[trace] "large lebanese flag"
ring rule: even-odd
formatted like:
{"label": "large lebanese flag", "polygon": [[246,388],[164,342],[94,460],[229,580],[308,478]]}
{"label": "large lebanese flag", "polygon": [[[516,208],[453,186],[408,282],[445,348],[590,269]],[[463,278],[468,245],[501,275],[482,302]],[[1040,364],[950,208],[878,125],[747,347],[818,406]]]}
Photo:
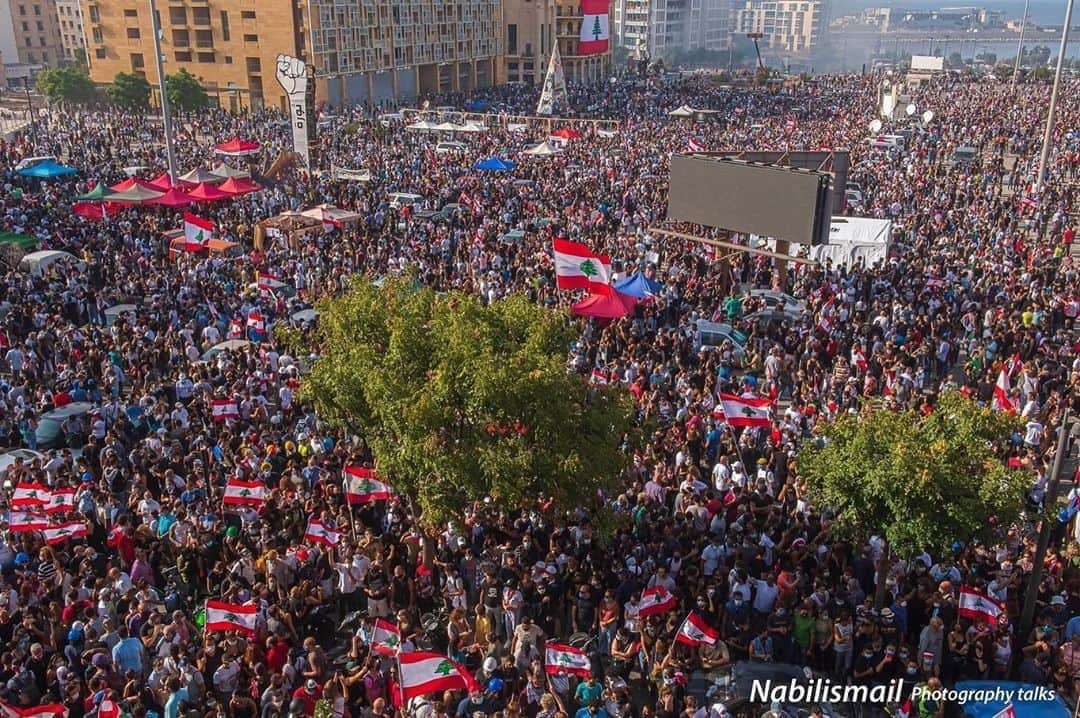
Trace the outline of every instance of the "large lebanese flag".
{"label": "large lebanese flag", "polygon": [[662,585],[658,584],[652,588],[643,591],[638,605],[638,612],[640,616],[645,617],[665,613],[673,609],[676,604],[676,597],[672,594]]}
{"label": "large lebanese flag", "polygon": [[396,625],[381,618],[376,618],[373,627],[364,629],[363,638],[369,645],[371,650],[382,655],[392,656],[397,654],[400,649],[401,635]]}
{"label": "large lebanese flag", "polygon": [[553,241],[553,251],[558,289],[588,289],[595,293],[609,291],[611,272],[611,261],[608,256],[595,254],[583,244],[556,237]]}
{"label": "large lebanese flag", "polygon": [[16,509],[11,511],[9,517],[9,528],[12,533],[17,533],[44,530],[48,527],[48,520],[46,514],[25,510],[20,510]]}
{"label": "large lebanese flag", "polygon": [[580,649],[569,645],[549,642],[546,646],[545,657],[545,670],[548,674],[557,675],[575,675],[588,678],[592,671],[590,659],[586,653]]}
{"label": "large lebanese flag", "polygon": [[76,489],[72,488],[59,488],[51,491],[49,495],[49,500],[45,507],[46,513],[51,514],[63,512],[70,512],[75,510],[75,503]]}
{"label": "large lebanese flag", "polygon": [[994,409],[1000,411],[1005,411],[1011,413],[1015,413],[1015,407],[1009,396],[1011,390],[1008,374],[1004,368],[1000,371],[993,390],[993,399],[992,404]]}
{"label": "large lebanese flag", "polygon": [[771,400],[764,398],[751,398],[721,393],[719,403],[714,410],[714,417],[724,419],[730,426],[757,427],[769,427],[771,423],[770,412]]}
{"label": "large lebanese flag", "polygon": [[971,620],[996,624],[1004,612],[1004,607],[998,602],[984,593],[974,588],[966,586],[961,586],[958,607],[958,615],[963,618],[967,618]]}
{"label": "large lebanese flag", "polygon": [[53,703],[40,705],[26,708],[14,706],[4,702],[0,702],[0,714],[5,718],[66,718],[68,714],[67,708],[62,703]]}
{"label": "large lebanese flag", "polygon": [[449,690],[464,689],[471,693],[481,691],[480,686],[464,667],[441,654],[429,652],[412,652],[398,654],[400,683],[403,699],[407,701],[414,697]]}
{"label": "large lebanese flag", "polygon": [[49,502],[50,496],[50,490],[45,486],[35,483],[19,483],[15,487],[12,499],[12,506],[20,508],[36,508],[45,506]]}
{"label": "large lebanese flag", "polygon": [[230,505],[240,505],[261,506],[265,503],[268,492],[267,488],[262,482],[254,481],[246,481],[234,478],[229,480],[225,488],[223,503]]}
{"label": "large lebanese flag", "polygon": [[609,45],[609,31],[608,0],[582,0],[581,9],[583,17],[577,54],[584,55],[601,54],[607,52]]}
{"label": "large lebanese flag", "polygon": [[184,222],[185,250],[191,252],[196,252],[203,248],[208,244],[209,240],[213,238],[215,226],[213,222],[189,213],[184,213]]}
{"label": "large lebanese flag", "polygon": [[246,605],[232,604],[217,600],[207,599],[205,603],[205,630],[220,632],[234,630],[254,636],[257,620],[257,607],[253,605]]}
{"label": "large lebanese flag", "polygon": [[233,420],[239,419],[239,415],[237,403],[234,399],[214,399],[212,403],[212,417],[214,421],[221,422],[232,419]]}
{"label": "large lebanese flag", "polygon": [[310,519],[304,538],[313,543],[317,543],[332,547],[338,544],[341,537],[341,533],[314,519]]}
{"label": "large lebanese flag", "polygon": [[357,504],[390,499],[394,490],[387,484],[378,480],[373,470],[359,466],[346,466],[344,470],[344,489],[349,503]]}
{"label": "large lebanese flag", "polygon": [[676,641],[689,645],[715,644],[719,639],[719,633],[705,622],[697,612],[691,611],[682,624],[676,637]]}
{"label": "large lebanese flag", "polygon": [[86,538],[90,535],[87,525],[84,521],[77,520],[49,526],[42,530],[46,542],[50,545],[57,545],[72,539]]}

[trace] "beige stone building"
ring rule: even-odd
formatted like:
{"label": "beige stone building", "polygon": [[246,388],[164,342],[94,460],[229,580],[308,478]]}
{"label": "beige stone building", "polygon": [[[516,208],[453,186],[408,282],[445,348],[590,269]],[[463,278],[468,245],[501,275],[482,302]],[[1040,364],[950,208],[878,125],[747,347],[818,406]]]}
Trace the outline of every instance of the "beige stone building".
{"label": "beige stone building", "polygon": [[737,6],[732,14],[732,31],[739,34],[759,33],[763,35],[762,42],[765,46],[788,53],[807,53],[822,41],[827,28],[827,0],[746,0],[741,6]]}
{"label": "beige stone building", "polygon": [[[559,45],[565,77],[568,81],[589,82],[598,82],[609,76],[612,69],[612,51],[615,40],[614,36],[609,37],[608,48],[604,54],[578,55],[578,46],[583,18],[581,12],[580,0],[555,0],[555,32]],[[611,5],[609,1],[608,16],[611,17]]]}
{"label": "beige stone building", "polygon": [[75,61],[86,52],[81,6],[79,0],[55,0],[62,46],[64,51],[64,58],[69,61]]}
{"label": "beige stone building", "polygon": [[56,66],[64,60],[64,51],[62,45],[56,6],[51,0],[0,0],[0,54],[5,64],[32,66]]}
{"label": "beige stone building", "polygon": [[503,48],[504,52],[497,77],[499,83],[520,82],[531,85],[541,83],[544,78],[555,38],[556,0],[503,0],[503,21],[504,29]]}

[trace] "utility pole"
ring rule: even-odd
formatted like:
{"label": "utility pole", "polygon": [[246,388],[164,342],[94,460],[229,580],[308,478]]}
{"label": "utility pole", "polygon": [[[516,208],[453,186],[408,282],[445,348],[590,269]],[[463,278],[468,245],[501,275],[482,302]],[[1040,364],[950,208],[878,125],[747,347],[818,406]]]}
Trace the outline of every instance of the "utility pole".
{"label": "utility pole", "polygon": [[160,94],[162,116],[170,185],[175,186],[178,175],[173,140],[173,133],[167,91],[163,57],[161,49],[162,32],[155,0],[149,0],[154,49]]}
{"label": "utility pole", "polygon": [[[1043,518],[1036,553],[1034,557],[1032,571],[1026,586],[1019,631],[1016,635],[1023,641],[1029,635],[1033,622],[1037,598],[1042,576],[1045,557],[1056,517]],[[1067,440],[1069,432],[1069,410],[1066,406],[1060,425],[1057,446],[1051,473],[1046,492],[1046,501],[1053,501],[1056,497],[1062,464],[1067,450]]]}
{"label": "utility pole", "polygon": [[29,77],[24,79],[24,88],[27,104],[27,117],[29,121],[29,125],[31,138],[36,146],[37,136],[36,125],[30,92]]}
{"label": "utility pole", "polygon": [[1022,50],[1030,0],[1025,0],[1023,15],[1019,36],[1017,52],[1011,84],[1014,89],[1018,80],[1018,75],[1020,68]]}
{"label": "utility pole", "polygon": [[1065,55],[1067,51],[1068,40],[1074,4],[1074,0],[1068,0],[1065,18],[1049,107],[1035,186],[1037,195],[1043,188],[1044,181],[1055,122],[1055,118]]}

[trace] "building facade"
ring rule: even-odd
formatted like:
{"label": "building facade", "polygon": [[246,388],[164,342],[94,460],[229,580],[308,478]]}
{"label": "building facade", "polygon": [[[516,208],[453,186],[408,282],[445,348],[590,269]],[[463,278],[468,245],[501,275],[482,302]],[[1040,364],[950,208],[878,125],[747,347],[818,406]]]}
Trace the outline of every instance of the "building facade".
{"label": "building facade", "polygon": [[[593,83],[605,80],[612,71],[613,36],[608,38],[607,51],[601,54],[580,55],[578,49],[583,18],[580,0],[555,0],[555,34],[559,49],[566,80],[582,83]],[[610,19],[612,10],[609,3],[608,14]],[[546,72],[546,58],[543,68]]]}
{"label": "building facade", "polygon": [[728,0],[616,0],[613,12],[614,39],[622,49],[632,53],[643,45],[652,60],[671,60],[679,53],[702,49],[716,51],[728,48],[730,35],[729,28],[730,6]]}
{"label": "building facade", "polygon": [[28,80],[34,69],[61,64],[64,58],[56,6],[49,0],[0,0],[0,55],[4,64],[13,70],[8,72],[8,76],[17,76]]}
{"label": "building facade", "polygon": [[504,28],[502,61],[497,76],[497,83],[518,82],[531,85],[542,83],[555,39],[556,0],[503,0],[503,22]]}
{"label": "building facade", "polygon": [[85,57],[85,41],[81,7],[79,0],[55,0],[62,46],[64,51],[64,59],[68,61],[77,61]]}
{"label": "building facade", "polygon": [[822,42],[827,25],[827,5],[825,0],[745,0],[744,4],[732,13],[732,31],[740,34],[753,33],[762,33],[761,43],[774,50],[796,54],[808,53]]}

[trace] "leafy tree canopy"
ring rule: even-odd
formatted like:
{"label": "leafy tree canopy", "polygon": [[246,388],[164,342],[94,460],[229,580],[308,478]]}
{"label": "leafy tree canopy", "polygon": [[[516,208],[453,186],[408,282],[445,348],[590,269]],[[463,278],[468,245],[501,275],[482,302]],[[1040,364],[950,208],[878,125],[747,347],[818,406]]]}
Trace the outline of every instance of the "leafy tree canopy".
{"label": "leafy tree canopy", "polygon": [[456,292],[440,296],[407,280],[389,280],[380,288],[358,277],[345,295],[321,303],[318,333],[322,355],[302,384],[302,392],[325,418],[362,436],[372,449],[380,475],[417,503],[428,527],[459,518],[471,503],[489,496],[497,507],[513,508],[545,495],[564,508],[595,506],[597,492],[617,477],[627,458],[620,445],[630,433],[634,402],[620,386],[596,391],[565,369],[568,348],[575,337],[564,316],[530,303],[522,296],[513,296],[485,307],[475,296]]}
{"label": "leafy tree canopy", "polygon": [[883,535],[900,552],[947,551],[954,542],[988,537],[996,528],[1016,521],[1024,504],[1024,493],[1031,483],[1023,472],[1007,469],[1002,461],[1004,448],[1018,421],[1014,417],[984,407],[956,392],[942,394],[933,412],[926,416],[916,411],[864,410],[859,416],[845,415],[824,429],[822,443],[804,448],[798,456],[799,473],[806,479],[813,505],[836,511],[835,533],[863,541],[873,534]]}
{"label": "leafy tree canopy", "polygon": [[152,89],[150,84],[143,75],[136,73],[127,73],[121,72],[115,76],[113,84],[107,88],[106,93],[110,101],[117,105],[126,109],[139,110],[148,108]]}
{"label": "leafy tree canopy", "polygon": [[84,104],[92,102],[96,99],[96,87],[89,77],[86,67],[77,65],[65,65],[60,67],[44,69],[37,77],[36,82],[37,89],[52,103],[76,104]]}
{"label": "leafy tree canopy", "polygon": [[197,78],[189,73],[186,69],[181,68],[179,72],[166,76],[166,87],[171,108],[178,111],[192,111],[207,107],[210,103],[208,94]]}

